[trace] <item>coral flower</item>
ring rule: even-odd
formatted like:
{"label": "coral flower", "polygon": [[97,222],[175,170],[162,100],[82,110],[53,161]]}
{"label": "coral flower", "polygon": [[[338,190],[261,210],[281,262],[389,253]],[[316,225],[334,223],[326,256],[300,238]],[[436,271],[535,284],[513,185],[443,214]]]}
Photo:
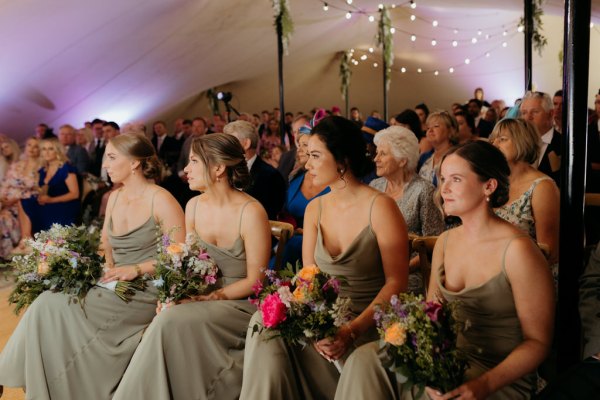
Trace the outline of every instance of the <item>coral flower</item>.
{"label": "coral flower", "polygon": [[50,268],[50,267],[46,261],[41,261],[38,265],[38,269],[37,271],[38,275],[45,275],[49,272]]}
{"label": "coral flower", "polygon": [[261,304],[260,307],[263,320],[264,326],[268,328],[274,328],[287,319],[286,312],[287,308],[280,298],[277,293],[273,293],[265,297],[265,298]]}
{"label": "coral flower", "polygon": [[177,243],[173,243],[169,245],[166,250],[167,250],[168,254],[173,255],[179,255],[183,254],[184,251],[182,245],[181,245]]}
{"label": "coral flower", "polygon": [[305,281],[312,281],[316,275],[320,272],[320,270],[317,266],[313,264],[314,265],[305,266],[298,272],[297,277]]}
{"label": "coral flower", "polygon": [[385,331],[385,339],[384,337],[385,342],[389,343],[396,346],[402,346],[406,341],[406,331],[404,327],[399,323],[394,323],[388,327]]}

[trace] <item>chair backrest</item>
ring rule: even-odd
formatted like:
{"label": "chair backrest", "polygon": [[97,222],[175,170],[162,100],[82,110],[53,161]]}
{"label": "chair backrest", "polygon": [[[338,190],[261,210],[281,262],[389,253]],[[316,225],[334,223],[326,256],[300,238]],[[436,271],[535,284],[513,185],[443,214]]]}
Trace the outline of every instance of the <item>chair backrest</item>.
{"label": "chair backrest", "polygon": [[585,196],[585,205],[587,206],[591,206],[600,207],[600,193],[586,193]]}
{"label": "chair backrest", "polygon": [[278,241],[277,249],[275,255],[274,269],[279,271],[283,258],[284,251],[288,240],[293,236],[294,230],[293,225],[285,222],[277,221],[270,220],[269,222],[271,229],[271,233]]}
{"label": "chair backrest", "polygon": [[427,294],[431,273],[431,259],[433,252],[438,236],[427,236],[425,237],[416,237],[412,242],[412,250],[418,252],[419,256],[419,262],[421,273],[422,273],[423,289],[425,296],[427,296]]}

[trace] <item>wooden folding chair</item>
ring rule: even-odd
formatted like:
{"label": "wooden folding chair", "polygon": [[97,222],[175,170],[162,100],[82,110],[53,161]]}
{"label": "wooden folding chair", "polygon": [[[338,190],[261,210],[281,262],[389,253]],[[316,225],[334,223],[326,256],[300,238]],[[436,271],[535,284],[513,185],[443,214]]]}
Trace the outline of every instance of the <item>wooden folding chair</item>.
{"label": "wooden folding chair", "polygon": [[285,222],[269,220],[271,231],[271,233],[278,241],[277,249],[275,255],[274,270],[280,270],[283,259],[283,256],[287,242],[293,235],[294,231],[293,225]]}
{"label": "wooden folding chair", "polygon": [[416,237],[412,242],[412,250],[419,252],[419,263],[422,276],[423,286],[423,291],[426,297],[427,295],[431,272],[431,260],[433,252],[438,236],[428,236],[424,237]]}

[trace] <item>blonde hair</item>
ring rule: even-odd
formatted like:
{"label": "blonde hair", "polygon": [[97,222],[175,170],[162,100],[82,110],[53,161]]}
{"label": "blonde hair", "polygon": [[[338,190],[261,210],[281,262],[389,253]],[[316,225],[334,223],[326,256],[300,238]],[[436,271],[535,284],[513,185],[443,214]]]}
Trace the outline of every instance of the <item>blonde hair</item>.
{"label": "blonde hair", "polygon": [[[68,161],[69,161],[64,147],[57,138],[53,137],[49,138],[48,138],[40,140],[40,149],[42,148],[45,143],[51,144],[55,151],[57,155],[58,160],[61,165]],[[44,164],[47,165],[47,164],[44,160]]]}
{"label": "blonde hair", "polygon": [[489,138],[492,144],[502,132],[508,132],[515,147],[516,151],[515,161],[524,161],[531,165],[538,160],[539,156],[541,139],[538,133],[536,126],[530,122],[522,119],[503,119],[496,124]]}
{"label": "blonde hair", "polygon": [[10,164],[11,164],[18,161],[19,160],[21,151],[19,146],[16,141],[10,138],[6,137],[2,139],[2,145],[7,144],[12,150],[12,155],[6,158],[6,161]]}
{"label": "blonde hair", "polygon": [[452,144],[458,144],[458,132],[459,128],[456,120],[453,115],[452,115],[446,111],[436,111],[429,114],[426,120],[426,124],[429,124],[430,121],[433,120],[441,121],[446,127],[449,131],[448,135],[449,139]]}
{"label": "blonde hair", "polygon": [[403,159],[407,159],[406,169],[413,173],[416,169],[419,157],[419,147],[418,140],[413,132],[406,128],[396,125],[382,130],[376,133],[374,137],[374,144],[378,146],[383,143],[389,145],[394,158],[399,161]]}
{"label": "blonde hair", "polygon": [[146,136],[139,134],[129,134],[125,135],[118,135],[109,140],[118,152],[130,158],[140,162],[140,170],[143,176],[148,179],[154,179],[160,177],[161,169],[161,164],[156,154],[154,147],[150,141]]}

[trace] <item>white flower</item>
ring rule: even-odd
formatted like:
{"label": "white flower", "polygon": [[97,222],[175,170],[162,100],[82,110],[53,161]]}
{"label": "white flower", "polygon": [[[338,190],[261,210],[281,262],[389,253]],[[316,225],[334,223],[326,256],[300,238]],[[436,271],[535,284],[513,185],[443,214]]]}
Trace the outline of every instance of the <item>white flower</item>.
{"label": "white flower", "polygon": [[280,286],[277,291],[281,300],[285,305],[288,308],[290,308],[290,303],[293,299],[293,295],[290,290],[291,289],[287,286]]}

